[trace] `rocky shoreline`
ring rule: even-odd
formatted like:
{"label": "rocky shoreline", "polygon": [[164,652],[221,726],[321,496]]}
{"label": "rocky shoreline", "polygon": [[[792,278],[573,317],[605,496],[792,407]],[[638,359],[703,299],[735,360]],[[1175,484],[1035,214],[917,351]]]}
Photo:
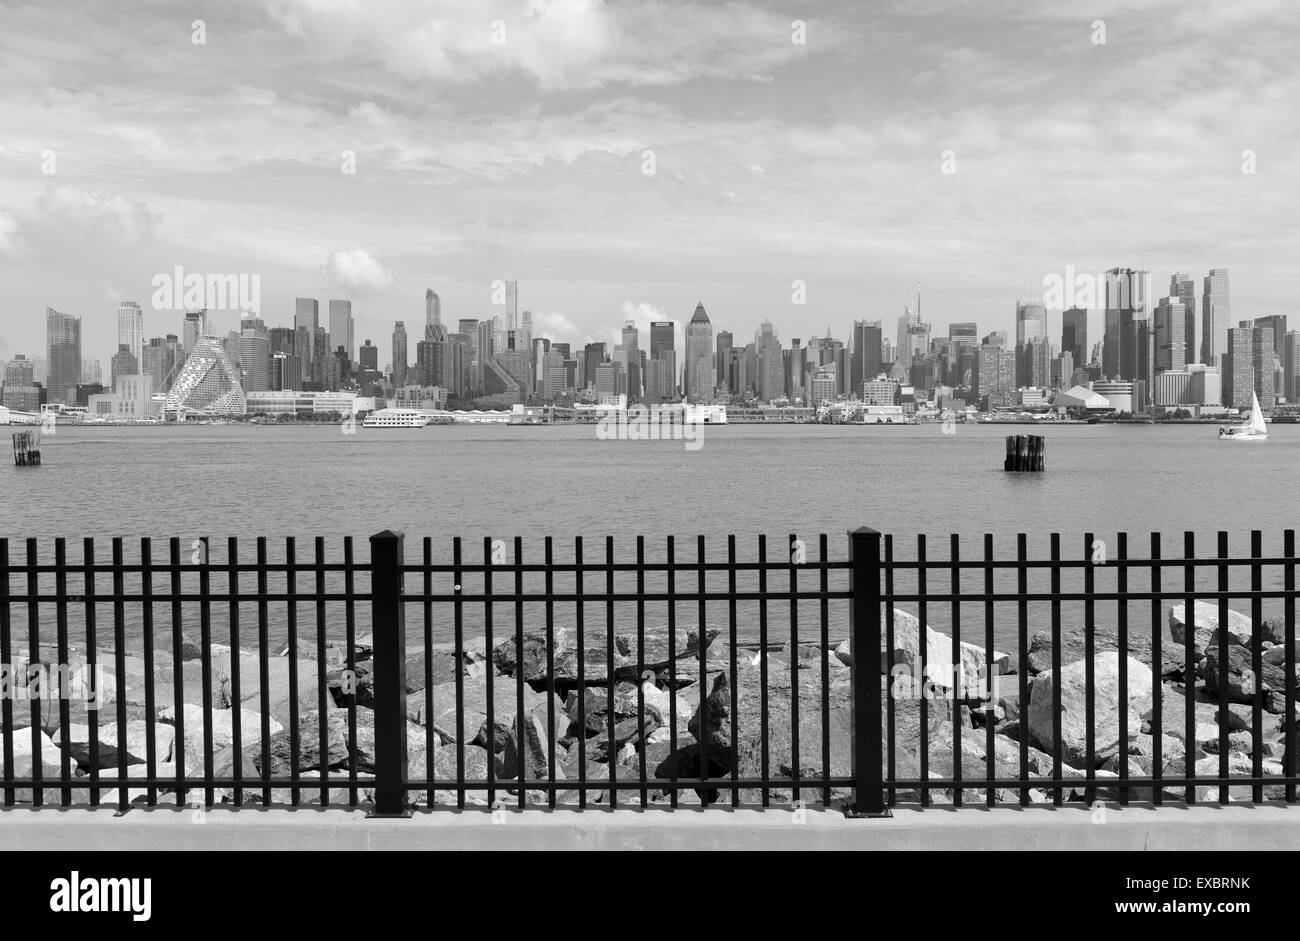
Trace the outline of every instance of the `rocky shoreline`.
{"label": "rocky shoreline", "polygon": [[[576,781],[585,770],[588,804],[608,804],[611,769],[620,781],[654,778],[720,776],[760,777],[764,770],[763,689],[767,689],[766,770],[774,778],[822,776],[828,742],[830,776],[851,774],[850,644],[730,650],[721,631],[647,629],[640,658],[635,633],[616,633],[611,663],[602,637],[581,652],[586,695],[578,697],[579,652],[568,632],[557,628],[551,651],[544,636],[527,632],[520,652],[512,634],[489,650],[482,638],[413,651],[407,661],[408,762],[411,780],[454,780],[462,748],[465,780],[485,781],[490,761],[501,801],[518,801],[509,779],[546,780],[553,748],[560,804],[577,803]],[[126,752],[129,776],[144,776],[147,741],[153,739],[159,777],[174,776],[182,752],[186,776],[202,773],[204,721],[212,725],[215,776],[262,775],[264,718],[272,777],[331,775],[330,805],[348,803],[348,767],[355,760],[360,801],[369,802],[375,767],[371,647],[364,637],[355,644],[351,674],[342,645],[301,643],[293,661],[286,650],[269,658],[265,704],[257,653],[214,644],[208,665],[212,710],[203,712],[204,667],[197,644],[182,645],[180,712],[175,708],[176,668],[168,646],[154,657],[154,713],[147,708],[145,662],[135,655],[124,657],[125,734],[118,739],[114,653],[98,651],[104,674],[97,711],[72,698],[64,724],[58,700],[40,700],[38,745],[33,749],[29,700],[10,701],[15,777],[29,776],[37,759],[46,779],[57,779],[65,756],[78,777],[73,799],[83,803],[90,764],[90,725],[98,725],[101,776],[116,776],[120,749]],[[1121,727],[1127,730],[1127,774],[1147,777],[1155,771],[1153,695],[1162,695],[1160,769],[1166,779],[1185,775],[1185,700],[1192,698],[1196,734],[1190,751],[1198,775],[1218,774],[1220,729],[1226,724],[1230,773],[1252,774],[1254,686],[1262,688],[1261,758],[1264,775],[1283,775],[1286,676],[1278,625],[1261,624],[1262,675],[1252,677],[1251,619],[1233,610],[1228,618],[1228,713],[1219,714],[1218,606],[1198,602],[1193,626],[1193,671],[1186,673],[1184,606],[1171,606],[1159,665],[1152,670],[1149,632],[1131,632],[1127,651],[1119,652],[1113,633],[1095,632],[1095,793],[1086,795],[1082,784],[1065,789],[1066,800],[1116,799]],[[1019,775],[1022,724],[1027,725],[1032,802],[1050,802],[1052,792],[1031,782],[1052,775],[1052,691],[1060,683],[1062,777],[1084,779],[1087,756],[1084,639],[1079,630],[1063,631],[1059,680],[1052,670],[1051,633],[1037,632],[1028,646],[1027,703],[1019,698],[1018,657],[994,651],[993,668],[1001,680],[984,702],[961,696],[988,681],[985,649],[963,642],[954,664],[951,637],[925,627],[929,686],[897,684],[899,674],[919,674],[921,626],[913,615],[895,610],[895,650],[881,652],[882,722],[893,716],[895,780],[920,777],[923,724],[929,777],[982,781],[990,761],[998,779]],[[730,788],[680,790],[678,803],[731,802]],[[296,768],[290,745],[291,676],[296,670],[299,742]],[[326,687],[325,748],[321,749],[318,685],[323,661]],[[770,788],[770,803],[787,805],[796,798],[792,785]],[[823,790],[803,784],[797,797],[810,805],[821,802]],[[1118,701],[1121,655],[1127,668],[1127,703]],[[640,790],[619,790],[619,805],[639,805]],[[356,694],[356,733],[350,733],[347,694]],[[301,790],[301,804],[319,804],[319,786]],[[952,800],[952,788],[933,788],[929,797],[940,804]],[[517,677],[523,673],[524,715],[516,717]],[[963,801],[983,802],[985,789],[966,786]],[[273,788],[271,803],[291,803],[291,789]],[[1232,786],[1231,800],[1251,800],[1251,786]],[[456,792],[438,789],[432,800],[455,806]],[[649,785],[649,803],[667,803],[668,792]],[[1197,787],[1197,800],[1217,800],[1218,787]],[[899,802],[918,800],[915,788],[894,788]],[[1151,800],[1151,788],[1132,787],[1131,801]],[[1283,785],[1265,785],[1264,799],[1282,799]],[[758,803],[761,792],[743,787],[740,802]],[[1168,799],[1182,801],[1185,787],[1165,785]],[[245,787],[244,802],[259,803],[261,788]],[[1018,801],[1018,789],[999,789],[998,801]],[[487,803],[481,790],[465,792],[467,804]],[[528,803],[546,804],[545,790],[529,790]],[[101,804],[115,803],[118,791],[102,789]],[[492,752],[488,747],[488,702],[493,712]],[[463,714],[457,711],[456,683],[463,687]],[[143,801],[145,789],[131,788],[128,800]],[[992,754],[987,747],[987,724],[994,727]],[[229,789],[218,789],[218,802],[233,799]],[[159,803],[176,801],[162,788]]]}

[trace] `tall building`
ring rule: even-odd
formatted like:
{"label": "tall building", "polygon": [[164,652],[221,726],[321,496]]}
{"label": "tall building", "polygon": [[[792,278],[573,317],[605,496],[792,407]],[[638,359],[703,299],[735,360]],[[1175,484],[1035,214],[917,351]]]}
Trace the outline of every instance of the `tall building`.
{"label": "tall building", "polygon": [[1279,392],[1284,395],[1288,403],[1296,403],[1300,398],[1300,331],[1287,331],[1284,336],[1282,345],[1281,360],[1283,383]]}
{"label": "tall building", "polygon": [[305,344],[300,342],[297,346],[296,351],[305,364],[315,362],[317,356],[316,343],[317,330],[320,326],[319,319],[319,301],[311,298],[295,298],[294,334],[305,340]]}
{"label": "tall building", "polygon": [[863,381],[875,378],[880,373],[882,364],[882,330],[880,321],[859,320],[854,322],[850,342],[851,349],[850,360],[850,389],[857,395]]}
{"label": "tall building", "polygon": [[1253,361],[1254,343],[1253,328],[1249,321],[1242,321],[1237,328],[1229,328],[1227,332],[1227,345],[1222,355],[1222,404],[1230,408],[1250,409],[1254,387],[1254,366]]}
{"label": "tall building", "polygon": [[981,408],[987,410],[999,405],[1008,405],[1016,386],[1017,357],[1015,351],[1005,348],[1005,339],[999,334],[990,334],[978,350],[972,375],[972,392]]}
{"label": "tall building", "polygon": [[1194,281],[1190,275],[1183,273],[1175,273],[1171,278],[1169,295],[1175,297],[1183,304],[1185,321],[1184,332],[1185,357],[1188,364],[1199,362],[1199,348],[1196,342],[1196,327],[1197,313],[1195,301],[1195,288]]}
{"label": "tall building", "polygon": [[359,348],[358,365],[359,369],[374,373],[378,373],[378,348],[372,345],[369,339],[366,339],[364,345]]}
{"label": "tall building", "polygon": [[518,313],[518,288],[517,281],[505,281],[505,309],[506,329],[514,330],[519,328]]}
{"label": "tall building", "polygon": [[783,356],[779,338],[770,321],[761,322],[754,343],[756,357],[754,385],[758,400],[770,402],[780,398],[784,393],[785,380]]}
{"label": "tall building", "polygon": [[[1102,363],[1103,374],[1109,378],[1132,380],[1149,376],[1149,365],[1140,366],[1138,346],[1149,326],[1140,330],[1132,325],[1137,321],[1145,321],[1149,315],[1149,271],[1115,267],[1106,272],[1106,303]],[[1144,348],[1150,349],[1148,340]]]}
{"label": "tall building", "polygon": [[271,348],[269,332],[250,325],[241,330],[238,341],[239,359],[239,369],[241,377],[241,386],[244,392],[262,392],[271,390]]}
{"label": "tall building", "polygon": [[445,332],[442,327],[441,316],[441,304],[439,295],[430,288],[426,290],[426,316],[424,338],[428,340],[442,340],[445,336]]}
{"label": "tall building", "polygon": [[1017,301],[1015,318],[1016,326],[1016,343],[1018,347],[1046,337],[1046,312],[1044,304],[1037,302],[1025,302]]}
{"label": "tall building", "polygon": [[658,321],[650,323],[650,354],[645,381],[645,391],[647,399],[653,403],[673,400],[676,396],[676,373],[675,324],[671,321]]}
{"label": "tall building", "polygon": [[201,338],[187,357],[184,365],[168,393],[165,408],[169,412],[198,412],[221,415],[241,415],[246,413],[246,398],[239,375],[227,356],[223,342],[217,338]]}
{"label": "tall building", "polygon": [[110,387],[116,389],[118,376],[140,375],[140,366],[138,358],[133,354],[125,343],[119,343],[118,350],[110,359]]}
{"label": "tall building", "polygon": [[585,343],[583,354],[584,363],[582,371],[587,386],[594,386],[596,382],[597,372],[599,365],[606,361],[606,344],[602,342]]}
{"label": "tall building", "polygon": [[895,354],[895,361],[902,369],[905,375],[909,372],[913,357],[920,356],[928,352],[930,343],[930,325],[922,322],[918,299],[917,307],[914,311],[911,305],[906,306],[904,314],[898,319],[898,347]]}
{"label": "tall building", "polygon": [[82,380],[81,319],[46,307],[47,355],[48,367],[46,385],[48,402],[64,404],[75,402],[77,386]]}
{"label": "tall building", "polygon": [[718,387],[733,393],[737,390],[731,385],[731,364],[733,357],[734,338],[732,332],[723,330],[717,333],[715,342],[716,348],[715,374]]}
{"label": "tall building", "polygon": [[400,388],[406,385],[407,372],[409,364],[408,347],[408,338],[403,321],[397,321],[392,336],[392,380],[395,387]]}
{"label": "tall building", "polygon": [[1186,311],[1180,296],[1171,295],[1160,300],[1155,311],[1154,321],[1155,371],[1183,371],[1188,362],[1188,348],[1186,340]]}
{"label": "tall building", "polygon": [[1252,345],[1251,361],[1254,389],[1264,410],[1271,412],[1275,405],[1276,396],[1275,381],[1275,352],[1274,329],[1272,325],[1261,325],[1262,323],[1271,324],[1275,318],[1259,318],[1251,329]]}
{"label": "tall building", "polygon": [[119,347],[125,345],[135,358],[137,363],[141,361],[144,342],[144,336],[143,315],[139,303],[135,301],[125,300],[120,303],[118,310],[118,341]]}
{"label": "tall building", "polygon": [[331,349],[336,350],[343,346],[348,358],[352,359],[355,355],[354,336],[354,322],[352,314],[352,305],[350,300],[336,300],[330,299],[328,308],[330,340]]}
{"label": "tall building", "polygon": [[1062,353],[1070,353],[1077,368],[1089,362],[1091,352],[1088,345],[1088,312],[1087,308],[1072,307],[1062,313],[1062,338],[1061,345]]}
{"label": "tall building", "polygon": [[[685,399],[692,403],[707,403],[712,401],[717,384],[716,367],[716,358],[713,341],[713,328],[701,301],[697,305],[686,329],[683,378],[683,392]],[[779,343],[776,351],[779,357]]]}
{"label": "tall building", "polygon": [[[1229,322],[1230,315],[1229,292],[1229,278],[1227,269],[1211,269],[1204,280],[1202,302],[1201,362],[1207,365],[1216,365],[1220,354],[1220,333]],[[1224,388],[1228,395],[1228,383],[1225,375]]]}

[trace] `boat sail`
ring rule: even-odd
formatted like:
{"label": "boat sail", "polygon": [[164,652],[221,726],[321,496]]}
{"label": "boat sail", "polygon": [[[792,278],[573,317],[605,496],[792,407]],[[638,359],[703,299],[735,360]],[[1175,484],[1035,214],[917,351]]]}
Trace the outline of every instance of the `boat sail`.
{"label": "boat sail", "polygon": [[1267,436],[1267,430],[1262,412],[1256,393],[1252,392],[1252,407],[1249,416],[1237,428],[1220,429],[1220,440],[1265,440]]}

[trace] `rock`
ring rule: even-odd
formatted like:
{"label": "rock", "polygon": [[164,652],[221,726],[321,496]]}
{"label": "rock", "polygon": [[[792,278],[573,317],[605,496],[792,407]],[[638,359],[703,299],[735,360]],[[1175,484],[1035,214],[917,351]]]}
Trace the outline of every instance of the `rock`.
{"label": "rock", "polygon": [[39,764],[43,778],[47,780],[58,779],[61,774],[62,760],[61,748],[47,735],[39,732],[37,745],[34,749],[30,731],[13,735],[13,764],[11,769],[5,766],[3,752],[0,748],[0,774],[12,778],[25,778],[33,776],[33,768]]}
{"label": "rock", "polygon": [[[1263,662],[1274,666],[1282,666],[1285,661],[1285,648],[1281,646],[1272,646],[1263,650],[1262,655]],[[1297,660],[1300,660],[1300,654],[1297,654]]]}
{"label": "rock", "polygon": [[[1209,640],[1219,626],[1218,603],[1196,601],[1194,608],[1194,624],[1192,641],[1194,650],[1194,657],[1198,660],[1206,656],[1211,645]],[[1251,635],[1251,622],[1250,617],[1229,608],[1227,628],[1230,644],[1243,645],[1249,643]],[[1185,604],[1177,604],[1170,607],[1168,621],[1171,635],[1175,643],[1181,646],[1185,643]]]}
{"label": "rock", "polygon": [[850,639],[845,639],[838,644],[833,651],[835,656],[844,666],[851,666],[852,662],[851,643]]}
{"label": "rock", "polygon": [[[950,689],[960,682],[968,692],[987,689],[989,681],[985,675],[986,650],[982,645],[960,642],[959,649],[962,678],[958,678],[952,659],[952,639],[947,635],[926,627],[926,673],[936,687]],[[915,678],[919,675],[920,651],[919,647],[920,623],[914,615],[895,608],[894,648],[891,662],[894,667],[905,666]],[[1010,667],[1010,658],[1008,654],[993,650],[993,664],[996,673],[1006,673]],[[890,674],[890,653],[882,648],[881,661],[881,673]],[[882,626],[882,644],[887,643],[889,637]],[[851,644],[848,650],[851,665]]]}
{"label": "rock", "polygon": [[[204,756],[204,713],[201,706],[187,703],[184,707],[181,722],[177,722],[174,707],[168,706],[159,712],[159,721],[174,726],[174,734],[182,740],[184,765],[187,774],[197,773],[203,768]],[[234,715],[232,710],[215,709],[210,712],[212,725],[212,744],[214,752],[234,743]],[[248,710],[239,710],[241,744],[245,747],[261,745],[261,715]],[[280,730],[282,726],[272,718],[269,726],[273,738]],[[170,759],[176,761],[175,743]]]}
{"label": "rock", "polygon": [[602,762],[609,761],[611,752],[615,752],[628,743],[636,744],[642,741],[660,726],[654,716],[647,713],[642,721],[634,715],[621,719],[614,726],[611,746],[611,738],[608,728],[604,727],[596,734],[586,740],[585,748],[588,759]]}
{"label": "rock", "polygon": [[[1119,723],[1126,722],[1130,734],[1139,734],[1142,728],[1142,713],[1150,707],[1152,692],[1151,670],[1130,656],[1127,661],[1129,703],[1118,703],[1118,652],[1105,652],[1094,659],[1095,759],[1099,765],[1116,753],[1119,743]],[[1067,762],[1077,765],[1086,761],[1086,662],[1077,662],[1062,668],[1060,681],[1062,752]],[[1029,726],[1031,734],[1046,752],[1053,751],[1052,697],[1055,678],[1051,670],[1036,675],[1030,689]]]}
{"label": "rock", "polygon": [[[486,782],[487,778],[489,756],[485,749],[467,743],[464,748],[464,782],[468,785]],[[434,777],[440,781],[453,781],[457,779],[457,764],[458,746],[454,744],[445,744],[435,748]],[[408,779],[414,781],[428,778],[427,754],[422,750],[410,755],[408,762]],[[465,791],[465,805],[487,805],[487,791],[482,788],[472,790],[467,787]],[[434,790],[433,799],[435,804],[457,806],[457,790]],[[408,793],[408,799],[424,799],[424,792],[414,790]],[[498,778],[497,800],[501,800],[506,793]],[[494,762],[494,775],[497,768]]]}
{"label": "rock", "polygon": [[[1050,630],[1035,632],[1031,639],[1027,659],[1030,676],[1052,669],[1053,657],[1052,634]],[[1063,667],[1071,663],[1083,661],[1086,657],[1087,644],[1085,632],[1080,629],[1061,631],[1061,649],[1060,662]],[[1100,653],[1118,650],[1118,630],[1097,624],[1093,632],[1093,653]],[[1137,655],[1136,659],[1150,662],[1150,640],[1140,632],[1130,630],[1126,639],[1126,645],[1129,652]],[[1168,650],[1162,649],[1163,656]],[[1180,668],[1174,663],[1173,668]]]}
{"label": "rock", "polygon": [[[445,737],[452,741],[456,741],[458,715],[455,682],[436,685],[432,690],[433,706],[433,721],[426,715],[427,695],[431,691],[423,690],[409,695],[407,699],[407,715],[411,720],[447,733]],[[463,734],[472,738],[487,717],[488,701],[488,676],[477,678],[466,677],[462,682],[464,695]],[[492,676],[491,700],[495,721],[512,722],[517,708],[517,680],[512,677]],[[546,694],[536,692],[525,682],[523,689],[525,715],[546,701]]]}
{"label": "rock", "polygon": [[[524,679],[531,682],[544,682],[548,676],[548,644],[545,632],[525,631],[523,635],[523,653],[522,658]],[[512,676],[516,675],[519,660],[517,638],[512,634],[493,649],[493,661],[502,674]],[[553,642],[549,655],[553,663],[564,656],[569,649],[567,631],[561,627],[555,627],[552,632]]]}
{"label": "rock", "polygon": [[[349,759],[348,731],[345,715],[339,711],[324,713],[327,736],[327,750],[323,755],[320,746],[320,713],[304,712],[299,719],[299,748],[297,758],[292,754],[290,729],[283,729],[274,733],[270,740],[270,762],[271,776],[290,776],[296,770],[299,774],[326,766],[331,768],[346,764]],[[255,765],[260,773],[262,756],[260,748],[254,752]]]}
{"label": "rock", "polygon": [[[1284,695],[1287,684],[1286,675],[1283,668],[1262,661],[1259,678],[1254,674],[1252,653],[1246,647],[1234,644],[1228,648],[1227,674],[1229,699],[1234,702],[1245,703],[1253,702],[1255,688],[1260,685],[1264,693],[1277,692]],[[1211,647],[1206,657],[1204,675],[1206,683],[1206,692],[1213,697],[1217,695],[1221,678],[1221,670],[1218,647]],[[1275,712],[1276,700],[1265,697],[1265,708]],[[1296,686],[1294,673],[1291,679],[1291,687]]]}
{"label": "rock", "polygon": [[[1186,763],[1182,756],[1176,756],[1166,764],[1163,774],[1165,779],[1164,792],[1168,799],[1182,800],[1186,786],[1168,780],[1182,778],[1185,773]],[[1253,776],[1253,759],[1247,755],[1231,752],[1227,755],[1229,776]],[[1197,777],[1218,777],[1220,757],[1214,754],[1195,761],[1194,772]],[[1197,802],[1216,802],[1220,799],[1218,785],[1202,786],[1194,788]],[[1254,799],[1251,785],[1229,785],[1229,800],[1250,802]],[[1263,774],[1282,776],[1282,766],[1272,762],[1263,762],[1262,767]]]}

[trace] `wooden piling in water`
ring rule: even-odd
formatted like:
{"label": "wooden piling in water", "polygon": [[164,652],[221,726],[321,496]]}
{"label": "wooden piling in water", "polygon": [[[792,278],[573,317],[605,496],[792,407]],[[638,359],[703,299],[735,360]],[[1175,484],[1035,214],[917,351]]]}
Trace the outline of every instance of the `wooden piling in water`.
{"label": "wooden piling in water", "polygon": [[1041,436],[1009,435],[1006,438],[1006,453],[1004,464],[1004,471],[1023,471],[1040,472],[1045,469],[1045,441]]}
{"label": "wooden piling in water", "polygon": [[16,466],[41,466],[40,432],[14,432],[13,437],[14,458]]}

